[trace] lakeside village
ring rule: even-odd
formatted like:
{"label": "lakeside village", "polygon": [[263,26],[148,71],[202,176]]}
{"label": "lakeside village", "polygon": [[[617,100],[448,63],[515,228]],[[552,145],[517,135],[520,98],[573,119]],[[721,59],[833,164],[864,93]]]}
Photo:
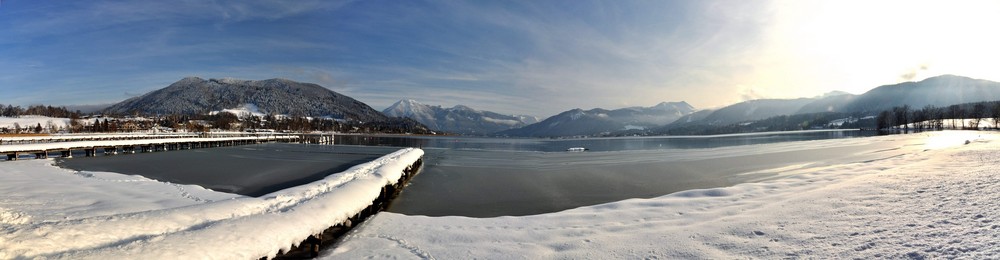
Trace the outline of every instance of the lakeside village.
{"label": "lakeside village", "polygon": [[366,122],[326,117],[317,117],[255,113],[247,111],[236,113],[228,111],[214,111],[195,115],[127,116],[96,113],[83,113],[79,111],[70,111],[65,108],[39,105],[26,108],[10,105],[4,106],[0,105],[0,134],[15,135],[48,134],[97,133],[195,133],[215,131],[261,133],[299,133],[319,131],[324,132],[353,133],[408,133],[435,134],[412,124],[393,122]]}

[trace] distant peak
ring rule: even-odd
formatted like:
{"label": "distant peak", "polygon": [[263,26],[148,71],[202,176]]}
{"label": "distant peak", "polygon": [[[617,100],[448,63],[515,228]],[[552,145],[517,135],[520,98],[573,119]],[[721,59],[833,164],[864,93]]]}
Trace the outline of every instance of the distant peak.
{"label": "distant peak", "polygon": [[678,102],[662,102],[652,107],[652,108],[667,109],[693,110],[695,108],[694,107],[684,101],[680,101]]}
{"label": "distant peak", "polygon": [[470,107],[463,105],[456,105],[451,109],[458,110],[463,110],[472,111],[476,111],[476,110]]}
{"label": "distant peak", "polygon": [[392,110],[396,110],[401,112],[414,110],[416,108],[426,106],[413,99],[403,99],[396,102],[386,109],[386,111]]}
{"label": "distant peak", "polygon": [[243,80],[230,77],[223,77],[225,78],[217,79],[210,79],[210,81],[211,81],[224,84],[237,84],[241,83],[250,82],[250,80]]}
{"label": "distant peak", "polygon": [[394,105],[394,106],[399,105],[407,105],[411,106],[416,105],[421,105],[423,104],[413,99],[404,99],[397,101]]}
{"label": "distant peak", "polygon": [[205,80],[199,77],[195,76],[187,76],[189,77],[185,77],[179,81],[185,82],[189,82],[193,81],[194,82],[198,82],[205,81]]}
{"label": "distant peak", "polygon": [[938,76],[926,78],[920,82],[926,81],[945,80],[973,80],[973,78],[962,76],[950,74],[944,74]]}
{"label": "distant peak", "polygon": [[685,105],[690,106],[689,104],[684,101],[681,101],[677,102],[662,102],[656,105],[657,106],[668,106],[681,105]]}
{"label": "distant peak", "polygon": [[299,83],[296,81],[285,78],[271,78],[273,79],[264,80],[267,81],[275,82],[288,83]]}
{"label": "distant peak", "polygon": [[846,95],[850,95],[852,94],[844,91],[835,90],[823,94],[818,97],[823,98],[829,97]]}

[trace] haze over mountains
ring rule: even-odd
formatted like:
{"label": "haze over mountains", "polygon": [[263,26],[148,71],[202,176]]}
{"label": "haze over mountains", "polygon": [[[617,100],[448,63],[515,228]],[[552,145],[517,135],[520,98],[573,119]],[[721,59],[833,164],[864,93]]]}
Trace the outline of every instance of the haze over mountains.
{"label": "haze over mountains", "polygon": [[678,116],[672,122],[658,124],[651,122],[642,125],[643,120],[620,120],[629,117],[618,115],[625,109],[611,110],[599,109],[585,110],[575,109],[561,113],[537,124],[497,133],[501,135],[518,136],[557,136],[627,134],[639,129],[644,129],[643,134],[662,134],[674,129],[694,126],[703,128],[718,127],[761,120],[779,116],[805,115],[820,113],[837,113],[842,116],[859,118],[874,115],[881,111],[897,106],[906,105],[916,108],[931,105],[940,107],[963,103],[1000,100],[1000,83],[984,80],[952,75],[943,75],[916,82],[908,82],[877,87],[861,95],[857,95],[836,91],[818,97],[789,99],[767,99],[749,100],[713,110],[678,109]]}
{"label": "haze over mountains", "polygon": [[598,108],[589,110],[575,109],[564,112],[546,119],[541,122],[516,129],[498,132],[497,135],[539,137],[591,135],[631,130],[642,130],[667,124],[695,111],[692,106],[683,102],[664,102],[651,107],[633,107],[610,110]]}
{"label": "haze over mountains", "polygon": [[462,105],[457,105],[451,108],[445,108],[423,104],[411,99],[407,99],[399,101],[381,112],[387,116],[400,117],[407,117],[415,120],[425,125],[431,129],[447,132],[471,135],[485,135],[508,129],[521,127],[538,122],[538,118],[533,116],[519,115],[505,115],[489,111],[478,110]]}
{"label": "haze over mountains", "polygon": [[880,86],[860,95],[836,92],[810,98],[749,100],[713,110],[698,110],[685,102],[665,102],[649,107],[632,107],[609,110],[602,108],[569,110],[541,121],[535,116],[512,115],[480,110],[461,105],[448,108],[424,104],[408,99],[402,100],[380,112],[361,102],[318,85],[281,79],[255,80],[185,78],[166,87],[113,105],[106,109],[105,113],[154,115],[171,114],[198,114],[250,106],[263,113],[332,118],[348,121],[390,122],[396,117],[411,119],[434,131],[472,135],[486,135],[540,137],[611,135],[636,133],[647,134],[669,133],[671,129],[698,127],[705,128],[747,123],[780,116],[805,115],[823,113],[836,113],[812,118],[827,118],[831,116],[858,117],[871,116],[895,106],[908,105],[915,108],[931,105],[940,107],[963,103],[1000,100],[1000,83],[951,75],[943,75],[919,81]]}

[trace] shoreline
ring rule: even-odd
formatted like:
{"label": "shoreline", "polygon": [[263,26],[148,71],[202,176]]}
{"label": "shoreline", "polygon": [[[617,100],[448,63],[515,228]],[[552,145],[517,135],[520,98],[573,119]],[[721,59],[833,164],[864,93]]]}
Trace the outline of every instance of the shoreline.
{"label": "shoreline", "polygon": [[992,169],[1000,161],[1000,145],[997,134],[945,132],[926,135],[889,136],[880,138],[920,141],[907,146],[911,151],[903,155],[861,162],[808,167],[797,169],[778,179],[719,188],[688,190],[650,199],[633,199],[532,216],[483,218],[410,216],[393,213],[380,214],[349,235],[341,249],[324,254],[325,259],[383,256],[454,259],[497,258],[513,255],[525,258],[580,258],[603,259],[641,258],[850,258],[947,258],[956,257],[987,258],[1000,254],[996,241],[1000,235],[1000,206],[999,171]]}

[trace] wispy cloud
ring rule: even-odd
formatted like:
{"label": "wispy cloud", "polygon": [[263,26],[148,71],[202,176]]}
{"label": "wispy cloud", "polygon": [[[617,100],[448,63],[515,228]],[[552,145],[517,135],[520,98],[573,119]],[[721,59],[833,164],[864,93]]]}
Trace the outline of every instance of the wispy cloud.
{"label": "wispy cloud", "polygon": [[[141,93],[159,88],[185,76],[261,79],[279,77],[317,83],[380,108],[403,98],[414,98],[430,104],[463,104],[504,113],[551,115],[572,108],[611,108],[685,100],[698,107],[713,107],[750,98],[812,96],[838,89],[859,93],[878,84],[923,77],[935,73],[953,73],[988,78],[991,66],[976,58],[997,56],[992,50],[998,43],[964,17],[931,22],[918,19],[929,15],[926,10],[945,10],[934,15],[969,11],[984,18],[998,8],[941,8],[905,6],[908,12],[892,22],[878,22],[891,9],[880,3],[871,8],[853,9],[865,3],[809,1],[529,1],[521,2],[455,1],[225,1],[118,1],[6,2],[0,16],[0,48],[1,86],[19,86],[11,100],[29,103],[102,103],[121,98],[122,93]],[[921,41],[921,30],[932,30],[947,40]],[[39,87],[61,90],[46,96],[31,91]],[[933,64],[933,69],[920,67],[913,64]],[[890,29],[913,23],[897,32]],[[846,13],[857,19],[844,21]]]}

